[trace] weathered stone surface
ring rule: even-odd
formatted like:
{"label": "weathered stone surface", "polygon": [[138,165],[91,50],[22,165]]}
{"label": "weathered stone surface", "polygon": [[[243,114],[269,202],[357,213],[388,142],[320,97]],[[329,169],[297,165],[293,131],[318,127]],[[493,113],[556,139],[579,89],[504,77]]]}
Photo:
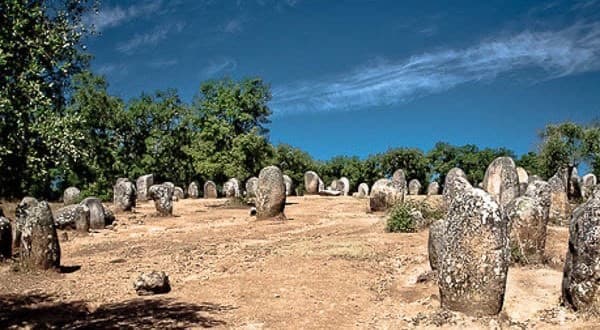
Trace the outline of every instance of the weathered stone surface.
{"label": "weathered stone surface", "polygon": [[20,237],[20,261],[21,265],[29,269],[47,269],[60,267],[60,248],[54,221],[50,207],[45,201],[40,202],[31,198],[26,198],[18,204],[16,211],[17,218],[24,219]]}
{"label": "weathered stone surface", "polygon": [[80,196],[80,191],[78,188],[74,187],[68,187],[63,193],[63,201],[64,205],[70,205],[78,203]]}
{"label": "weathered stone surface", "polygon": [[[15,224],[14,233],[14,239],[13,244],[17,247],[21,247],[21,238],[22,234],[26,221],[26,213],[22,212],[16,212]],[[38,204],[37,198],[29,197],[24,197],[19,204],[23,210]],[[18,206],[17,209],[18,211]]]}
{"label": "weathered stone surface", "polygon": [[324,190],[325,190],[325,185],[322,179],[320,178],[319,177],[318,186],[318,192],[320,192]]}
{"label": "weathered stone surface", "polygon": [[322,190],[320,190],[318,194],[322,196],[338,196],[342,195],[342,192],[338,190],[326,189]]}
{"label": "weathered stone surface", "polygon": [[350,182],[348,178],[344,177],[338,179],[336,183],[335,189],[341,192],[344,196],[348,196],[349,195],[350,187]]}
{"label": "weathered stone surface", "polygon": [[468,188],[461,194],[456,195],[450,206],[446,220],[446,228],[439,274],[439,287],[442,307],[474,316],[483,315],[497,315],[502,308],[504,298],[509,260],[508,235],[508,222],[502,215],[498,203],[487,193],[480,189]]}
{"label": "weathered stone surface", "polygon": [[543,261],[546,238],[546,231],[548,218],[545,215],[544,207],[535,199],[531,197],[523,196],[515,199],[506,205],[505,212],[511,227],[510,232],[510,248],[512,261],[522,264],[529,264],[540,263]]}
{"label": "weathered stone surface", "polygon": [[573,199],[577,199],[582,197],[581,182],[581,178],[579,177],[577,168],[573,168],[569,179],[569,187],[568,185],[569,190],[568,194],[569,198]]}
{"label": "weathered stone surface", "polygon": [[595,191],[593,196],[574,211],[569,228],[569,247],[566,258],[562,286],[562,299],[565,304],[578,311],[596,314],[600,313],[600,218],[600,191]]}
{"label": "weathered stone surface", "polygon": [[217,189],[216,184],[212,181],[206,181],[203,188],[203,197],[207,199],[213,199],[218,197]]}
{"label": "weathered stone surface", "polygon": [[286,189],[286,196],[291,196],[294,192],[294,187],[293,180],[289,176],[284,174],[283,176],[284,182]]}
{"label": "weathered stone surface", "polygon": [[375,182],[371,189],[369,200],[369,209],[372,211],[384,211],[398,203],[402,203],[404,201],[404,197],[403,190],[399,190],[397,185],[394,184],[391,180],[387,179],[380,179]]}
{"label": "weathered stone surface", "polygon": [[168,216],[172,215],[173,207],[173,197],[174,189],[170,185],[164,184],[150,186],[149,191],[149,197],[154,201],[155,207],[160,216]]}
{"label": "weathered stone surface", "polygon": [[79,204],[77,205],[69,205],[57,210],[54,219],[56,228],[61,229],[75,229],[78,231],[85,232],[89,231],[90,225],[90,209],[84,204]]}
{"label": "weathered stone surface", "polygon": [[359,184],[357,192],[357,197],[362,198],[368,197],[369,195],[369,188],[368,184],[364,183],[360,183],[362,184]]}
{"label": "weathered stone surface", "polygon": [[305,193],[308,194],[316,194],[319,192],[320,182],[321,181],[317,173],[313,171],[307,171],[304,175],[304,181]]}
{"label": "weathered stone surface", "polygon": [[498,157],[488,167],[485,174],[483,182],[483,187],[503,208],[511,201],[520,195],[519,179],[515,163],[513,159],[509,157]]}
{"label": "weathered stone surface", "polygon": [[282,172],[277,166],[269,166],[262,169],[259,174],[258,180],[256,202],[257,220],[273,218],[285,218],[284,213],[286,198],[286,190]]}
{"label": "weathered stone surface", "polygon": [[183,188],[177,186],[175,187],[174,188],[174,196],[178,198],[176,199],[184,199],[185,197],[185,193],[183,189]]}
{"label": "weathered stone surface", "polygon": [[338,186],[337,181],[339,180],[335,179],[333,180],[332,180],[331,184],[326,188],[329,190],[335,190],[340,191],[342,190],[337,190],[337,184]]}
{"label": "weathered stone surface", "polygon": [[441,219],[436,221],[431,224],[429,228],[428,245],[428,250],[429,260],[430,266],[433,271],[439,271],[440,267],[441,257],[443,255],[444,245],[445,225],[445,220]]}
{"label": "weathered stone surface", "polygon": [[239,197],[241,196],[240,191],[240,186],[239,181],[235,178],[230,178],[223,186],[223,195],[227,198],[232,198]]}
{"label": "weathered stone surface", "polygon": [[198,183],[194,181],[188,185],[187,193],[190,199],[195,199],[199,198],[200,195]]}
{"label": "weathered stone surface", "polygon": [[258,182],[258,178],[256,177],[250,177],[246,182],[245,186],[247,197],[252,198],[256,197],[256,193]]}
{"label": "weathered stone surface", "polygon": [[525,196],[533,198],[536,202],[540,204],[543,209],[544,218],[548,221],[551,202],[551,192],[549,183],[545,181],[541,180],[537,180],[532,182],[528,185],[527,189],[524,195]]}
{"label": "weathered stone surface", "polygon": [[113,201],[116,211],[131,211],[136,205],[137,192],[134,184],[125,178],[120,178],[117,182],[113,188]]}
{"label": "weathered stone surface", "polygon": [[133,286],[138,295],[143,296],[157,294],[168,293],[171,289],[169,279],[167,275],[163,272],[158,272],[154,271],[149,273],[142,273],[134,282]]}
{"label": "weathered stone surface", "polygon": [[526,170],[522,167],[517,167],[516,170],[517,170],[519,186],[519,192],[522,196],[524,194],[527,188],[529,181],[529,176]]}
{"label": "weathered stone surface", "polygon": [[439,195],[440,189],[439,183],[434,181],[430,183],[427,188],[427,196],[438,195]]}
{"label": "weathered stone surface", "polygon": [[461,169],[457,168],[452,168],[447,174],[445,178],[444,184],[443,195],[443,199],[445,207],[448,208],[455,197],[467,188],[472,188],[471,184],[469,183],[466,175]]}
{"label": "weathered stone surface", "polygon": [[398,190],[403,194],[406,195],[408,191],[406,178],[405,173],[402,169],[399,169],[394,172],[392,176],[392,180],[391,180],[394,186]]}
{"label": "weathered stone surface", "polygon": [[110,224],[111,220],[109,216],[107,216],[106,210],[103,205],[101,201],[97,198],[93,197],[88,197],[81,202],[80,205],[84,205],[88,207],[90,215],[89,222],[90,220],[90,229],[104,229],[106,225]]}
{"label": "weathered stone surface", "polygon": [[408,186],[408,191],[409,195],[419,195],[422,187],[421,183],[416,179],[411,179]]}
{"label": "weathered stone surface", "polygon": [[531,183],[537,181],[545,181],[542,178],[537,175],[530,175],[528,179],[528,183]]}
{"label": "weathered stone surface", "polygon": [[565,185],[560,173],[558,173],[548,180],[550,191],[550,197],[549,220],[553,223],[561,225],[567,224],[568,220],[570,216],[570,207]]}
{"label": "weathered stone surface", "polygon": [[12,256],[12,229],[11,225],[10,220],[4,217],[1,208],[0,211],[0,261],[10,259]]}
{"label": "weathered stone surface", "polygon": [[150,198],[148,194],[148,191],[150,187],[154,184],[154,178],[153,174],[148,174],[146,175],[141,176],[136,180],[137,200],[140,201],[146,201]]}
{"label": "weathered stone surface", "polygon": [[594,174],[590,173],[583,176],[582,181],[582,186],[581,188],[582,196],[585,200],[586,199],[592,196],[592,187],[593,187],[598,184],[597,178]]}

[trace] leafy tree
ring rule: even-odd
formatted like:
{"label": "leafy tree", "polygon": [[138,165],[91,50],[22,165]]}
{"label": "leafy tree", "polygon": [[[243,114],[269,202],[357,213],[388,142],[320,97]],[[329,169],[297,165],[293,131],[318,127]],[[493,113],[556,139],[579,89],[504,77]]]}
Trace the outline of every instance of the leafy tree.
{"label": "leafy tree", "polygon": [[350,191],[354,191],[360,183],[366,181],[363,169],[363,162],[357,157],[341,156],[337,156],[321,164],[318,171],[319,174],[326,184],[328,184],[335,179],[338,179],[342,177],[347,177],[350,182]]}
{"label": "leafy tree", "polygon": [[75,76],[70,102],[66,110],[66,114],[80,118],[75,128],[84,137],[77,146],[80,153],[80,159],[73,159],[65,166],[58,169],[54,176],[58,182],[60,192],[69,185],[80,187],[85,195],[91,195],[106,199],[110,198],[111,189],[117,176],[126,176],[126,171],[119,156],[118,152],[126,138],[125,131],[129,129],[126,125],[126,121],[123,102],[118,98],[109,95],[107,91],[108,84],[103,77],[96,76],[86,71]]}
{"label": "leafy tree", "polygon": [[529,152],[522,155],[517,162],[517,166],[523,167],[529,175],[536,175],[541,176],[542,174],[540,162],[540,158],[537,153],[533,152]]}
{"label": "leafy tree", "polygon": [[196,97],[192,109],[192,122],[194,130],[193,143],[184,150],[193,159],[193,167],[201,178],[223,182],[230,177],[236,177],[242,181],[255,174],[264,166],[270,158],[271,148],[268,143],[267,137],[268,129],[264,126],[269,123],[269,116],[271,112],[266,103],[271,99],[270,88],[259,79],[253,78],[235,82],[229,79],[207,82],[201,85],[199,93]]}
{"label": "leafy tree", "polygon": [[313,158],[307,153],[298,148],[296,148],[286,144],[279,144],[273,148],[273,159],[271,160],[271,164],[278,166],[281,170],[293,180],[296,186],[303,186],[304,180],[304,172],[317,169],[317,164]]}
{"label": "leafy tree", "polygon": [[378,156],[383,174],[387,177],[391,177],[396,169],[403,169],[407,180],[415,179],[419,180],[421,184],[426,185],[429,181],[429,172],[428,161],[424,154],[421,150],[414,148],[393,148]]}
{"label": "leafy tree", "polygon": [[461,168],[465,173],[470,182],[474,184],[482,181],[486,170],[490,163],[497,157],[506,156],[515,158],[514,153],[506,148],[497,148],[499,149],[486,148],[481,150],[475,145],[454,146],[446,143],[439,142],[435,146],[427,155],[429,165],[431,169],[432,176],[438,180],[442,185],[449,170],[455,167]]}
{"label": "leafy tree", "polygon": [[66,116],[64,112],[65,92],[69,86],[73,75],[86,67],[88,58],[82,48],[82,39],[87,32],[81,21],[83,13],[89,8],[86,1],[67,0],[61,1],[41,1],[5,0],[0,3],[0,167],[3,171],[0,181],[0,195],[7,197],[17,197],[25,194],[46,195],[51,194],[52,169],[63,165],[69,159],[76,159],[80,157],[78,149],[73,146],[82,138],[72,128],[81,118]]}
{"label": "leafy tree", "polygon": [[126,125],[121,130],[122,141],[119,150],[119,162],[116,166],[119,172],[134,178],[144,174],[153,173],[157,181],[171,181],[178,185],[184,186],[192,180],[194,175],[192,159],[186,151],[192,143],[194,126],[191,121],[189,108],[183,103],[175,90],[157,91],[152,95],[144,94],[128,103],[125,120]]}

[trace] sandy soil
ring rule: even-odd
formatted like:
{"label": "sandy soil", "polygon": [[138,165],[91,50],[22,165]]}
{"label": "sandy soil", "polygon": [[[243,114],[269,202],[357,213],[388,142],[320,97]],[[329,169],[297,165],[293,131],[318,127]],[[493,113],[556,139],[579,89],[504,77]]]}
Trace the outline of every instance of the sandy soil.
{"label": "sandy soil", "polygon": [[[477,319],[440,309],[436,282],[424,276],[429,270],[427,252],[427,231],[411,234],[384,233],[384,214],[366,214],[366,201],[347,197],[289,197],[286,212],[289,220],[284,222],[256,221],[249,216],[248,209],[223,208],[224,200],[183,200],[175,203],[173,218],[155,217],[153,203],[141,203],[135,213],[118,214],[116,227],[82,236],[73,232],[61,233],[62,272],[24,273],[9,263],[0,265],[0,327],[121,328],[177,328],[200,327],[244,328],[433,328],[440,326],[447,328],[595,328],[599,319],[586,319],[559,306],[560,288],[568,228],[549,227],[547,247],[548,264],[534,267],[510,267],[504,310],[498,317]],[[172,291],[168,294],[139,298],[133,289],[132,283],[139,273],[160,269],[169,275]]]}

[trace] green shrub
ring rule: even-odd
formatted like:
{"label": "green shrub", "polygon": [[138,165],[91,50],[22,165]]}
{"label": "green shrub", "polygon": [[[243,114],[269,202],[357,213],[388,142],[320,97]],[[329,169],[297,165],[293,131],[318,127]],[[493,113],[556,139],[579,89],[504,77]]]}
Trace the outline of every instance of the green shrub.
{"label": "green shrub", "polygon": [[417,227],[413,218],[412,212],[415,209],[412,203],[399,203],[392,207],[388,212],[388,217],[385,230],[388,232],[400,232],[407,233],[416,231]]}

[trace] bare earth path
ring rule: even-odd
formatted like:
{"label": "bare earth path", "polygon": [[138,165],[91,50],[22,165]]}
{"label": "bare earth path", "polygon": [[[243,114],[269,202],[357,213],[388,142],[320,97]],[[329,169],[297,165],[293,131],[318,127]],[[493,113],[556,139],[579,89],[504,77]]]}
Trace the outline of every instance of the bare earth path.
{"label": "bare earth path", "polygon": [[[434,328],[438,325],[449,328],[486,328],[499,326],[505,328],[594,328],[599,319],[584,319],[559,306],[560,288],[568,232],[566,228],[550,227],[547,248],[549,263],[543,266],[510,269],[504,311],[496,318],[475,319],[440,310],[437,286],[433,280],[418,281],[418,277],[429,270],[427,252],[427,231],[411,234],[390,234],[384,232],[383,215],[365,213],[365,201],[348,197],[307,197],[289,197],[285,212],[290,220],[285,222],[253,221],[247,209],[227,209],[222,207],[224,200],[183,200],[175,203],[173,218],[155,218],[153,203],[142,203],[133,214],[117,215],[118,222],[113,230],[103,230],[83,237],[68,231],[68,240],[61,239],[63,272],[30,274],[17,271],[9,264],[0,265],[0,328],[14,326],[76,328],[111,327],[134,328],[181,328],[214,326],[225,328]],[[131,285],[139,273],[152,270],[164,270],[170,277],[172,290],[169,294],[139,298]]]}

